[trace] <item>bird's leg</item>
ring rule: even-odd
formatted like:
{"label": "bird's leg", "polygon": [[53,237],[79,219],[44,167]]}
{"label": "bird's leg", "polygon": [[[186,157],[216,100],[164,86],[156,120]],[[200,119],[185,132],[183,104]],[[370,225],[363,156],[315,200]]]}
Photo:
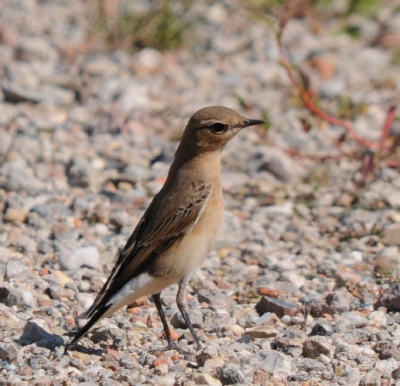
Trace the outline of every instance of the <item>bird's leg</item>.
{"label": "bird's leg", "polygon": [[160,297],[160,293],[158,293],[153,295],[153,299],[160,317],[162,322],[168,343],[168,348],[174,349],[181,353],[186,354],[186,352],[182,349],[173,341],[167,322],[161,303]]}
{"label": "bird's leg", "polygon": [[177,294],[176,300],[178,308],[180,311],[184,320],[186,323],[199,349],[201,348],[201,344],[199,339],[190,320],[189,316],[186,310],[187,304],[186,296],[187,294],[186,288],[187,282],[188,281],[182,280],[179,285],[179,288]]}

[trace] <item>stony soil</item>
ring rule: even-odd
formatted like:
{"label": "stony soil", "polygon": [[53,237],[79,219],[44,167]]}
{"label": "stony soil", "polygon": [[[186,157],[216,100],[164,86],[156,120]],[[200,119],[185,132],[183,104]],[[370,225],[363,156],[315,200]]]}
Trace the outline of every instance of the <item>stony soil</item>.
{"label": "stony soil", "polygon": [[[92,29],[93,7],[77,0],[4,0],[0,1],[0,385],[233,385],[400,385],[400,312],[399,257],[400,233],[400,171],[382,164],[373,180],[361,189],[355,183],[360,176],[361,155],[353,159],[343,156],[329,138],[339,138],[344,131],[311,116],[294,96],[292,86],[281,64],[272,27],[253,17],[240,1],[198,2],[193,12],[203,16],[191,29],[192,40],[181,48],[163,53],[149,48],[136,52],[103,50]],[[161,299],[180,346],[192,353],[185,356],[173,350],[166,351],[160,321],[153,303],[145,299],[103,321],[80,343],[79,350],[64,353],[64,345],[77,329],[75,318],[89,306],[111,270],[116,252],[123,246],[149,202],[162,185],[184,125],[195,110],[208,105],[227,105],[252,118],[263,118],[267,111],[271,126],[266,139],[262,128],[244,131],[230,143],[223,155],[223,185],[227,212],[215,248],[191,282],[189,299],[190,315],[205,347],[198,352],[175,306],[176,286],[165,290]],[[347,99],[360,108],[352,117],[356,131],[369,140],[378,140],[388,107],[399,102],[400,72],[395,59],[400,39],[400,15],[393,12],[397,2],[390,2],[372,18],[351,15],[344,21],[360,29],[358,40],[342,32],[344,19],[319,21],[302,18],[290,20],[283,39],[292,61],[304,70],[325,109],[336,115]],[[336,159],[321,161],[311,157],[322,154],[339,155]],[[295,149],[302,157],[290,156],[287,149]],[[310,132],[303,129],[304,119],[311,124]],[[393,124],[393,132],[400,132],[399,120]],[[359,145],[349,142],[352,152]]]}

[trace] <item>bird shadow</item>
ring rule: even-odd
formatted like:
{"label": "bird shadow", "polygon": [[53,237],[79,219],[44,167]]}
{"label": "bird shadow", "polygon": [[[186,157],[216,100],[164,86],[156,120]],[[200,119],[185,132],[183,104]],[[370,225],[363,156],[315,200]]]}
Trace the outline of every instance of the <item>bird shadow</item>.
{"label": "bird shadow", "polygon": [[91,355],[102,356],[105,352],[105,350],[104,349],[92,348],[88,348],[84,346],[77,344],[76,346],[70,349],[69,350],[68,345],[65,345],[64,355],[65,354],[66,354],[70,351],[75,351],[86,354]]}
{"label": "bird shadow", "polygon": [[19,339],[16,339],[16,343],[23,346],[29,345],[35,343],[37,346],[49,349],[53,351],[58,347],[65,345],[64,340],[62,337],[56,334],[52,334],[47,331],[38,325],[37,325],[32,329],[24,329],[23,333]]}

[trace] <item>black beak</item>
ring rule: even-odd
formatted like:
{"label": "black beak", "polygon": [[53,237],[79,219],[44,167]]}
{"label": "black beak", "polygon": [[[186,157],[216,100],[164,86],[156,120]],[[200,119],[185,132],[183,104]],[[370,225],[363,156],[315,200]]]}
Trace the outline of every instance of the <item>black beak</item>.
{"label": "black beak", "polygon": [[256,125],[264,124],[267,123],[263,120],[247,119],[246,119],[244,123],[244,127],[248,127]]}

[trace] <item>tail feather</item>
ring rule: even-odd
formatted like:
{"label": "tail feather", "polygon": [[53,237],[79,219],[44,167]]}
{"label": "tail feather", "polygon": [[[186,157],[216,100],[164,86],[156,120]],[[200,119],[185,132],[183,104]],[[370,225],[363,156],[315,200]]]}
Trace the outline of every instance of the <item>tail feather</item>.
{"label": "tail feather", "polygon": [[92,326],[98,322],[103,316],[106,313],[110,306],[108,305],[97,309],[94,313],[92,310],[92,314],[88,322],[77,332],[75,336],[72,340],[67,346],[66,349],[73,349],[80,340],[88,333]]}

